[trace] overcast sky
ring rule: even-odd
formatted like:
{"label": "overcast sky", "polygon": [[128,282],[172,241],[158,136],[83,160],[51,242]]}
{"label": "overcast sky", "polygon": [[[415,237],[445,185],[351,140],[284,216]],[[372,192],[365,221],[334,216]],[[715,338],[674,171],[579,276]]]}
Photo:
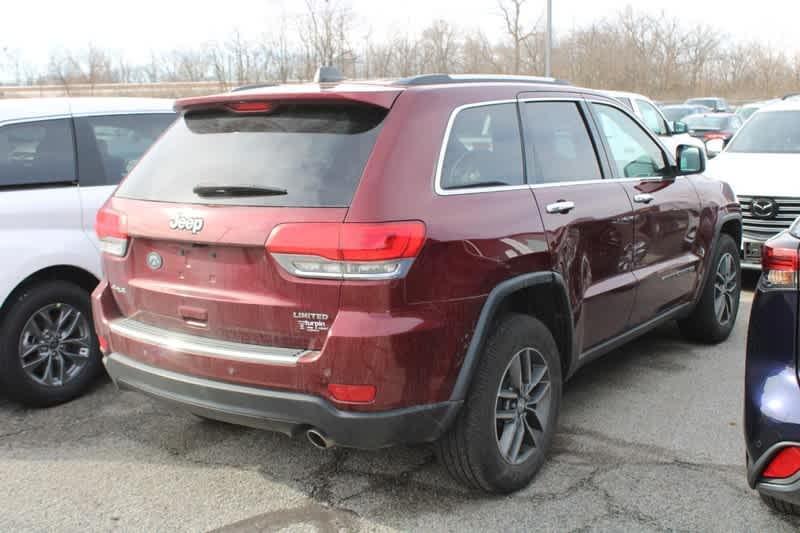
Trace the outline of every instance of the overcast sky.
{"label": "overcast sky", "polygon": [[[64,47],[78,49],[91,42],[101,47],[120,51],[131,60],[142,61],[149,57],[151,50],[158,51],[197,45],[207,41],[224,39],[236,27],[245,35],[255,37],[277,22],[283,12],[291,14],[302,11],[304,2],[300,0],[236,0],[227,2],[190,0],[135,0],[131,2],[113,2],[106,0],[4,0],[0,20],[0,48],[20,49],[29,62],[45,65],[49,51]],[[796,0],[601,0],[553,0],[555,33],[614,14],[629,4],[640,10],[682,17],[690,23],[706,22],[738,39],[758,39],[791,52],[800,51],[800,32],[797,21],[800,14],[800,1]],[[379,40],[382,33],[406,29],[413,33],[437,18],[443,18],[460,26],[481,28],[491,37],[499,36],[501,29],[496,0],[350,0],[360,34],[372,26],[374,38]],[[533,22],[544,12],[546,0],[528,0],[529,17]]]}

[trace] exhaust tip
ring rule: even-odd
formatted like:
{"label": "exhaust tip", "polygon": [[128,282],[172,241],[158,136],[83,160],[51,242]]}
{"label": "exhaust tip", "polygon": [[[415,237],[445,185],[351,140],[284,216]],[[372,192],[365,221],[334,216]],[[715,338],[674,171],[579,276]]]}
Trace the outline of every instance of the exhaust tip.
{"label": "exhaust tip", "polygon": [[328,449],[334,446],[333,442],[328,439],[324,434],[315,429],[309,429],[306,433],[306,437],[312,445],[319,449]]}

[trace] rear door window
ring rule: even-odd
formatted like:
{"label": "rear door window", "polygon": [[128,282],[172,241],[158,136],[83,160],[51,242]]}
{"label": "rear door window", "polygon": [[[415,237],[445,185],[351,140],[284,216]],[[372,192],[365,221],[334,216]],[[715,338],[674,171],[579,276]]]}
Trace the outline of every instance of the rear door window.
{"label": "rear door window", "polygon": [[462,109],[456,116],[451,126],[441,169],[440,185],[444,190],[456,189],[521,185],[525,183],[522,149],[516,103],[484,105]]}
{"label": "rear door window", "polygon": [[528,175],[533,183],[543,184],[576,181],[599,180],[602,176],[596,152],[582,114],[575,102],[534,102],[523,103],[523,120],[525,131]]}
{"label": "rear door window", "polygon": [[71,121],[67,119],[55,119],[5,125],[0,128],[0,187],[13,187],[36,186],[51,184],[73,183],[76,179],[75,153]]}
{"label": "rear door window", "polygon": [[156,113],[79,117],[75,119],[78,148],[78,159],[80,180],[82,186],[99,185],[116,185],[135,165],[143,154],[175,119],[175,113]]}
{"label": "rear door window", "polygon": [[[133,199],[190,204],[307,207],[347,207],[350,203],[375,143],[387,110],[379,107],[359,104],[284,103],[264,113],[237,113],[222,111],[190,111],[180,117],[131,172],[118,189],[117,196]],[[194,192],[196,187],[261,188],[286,193],[257,196],[200,196]]]}

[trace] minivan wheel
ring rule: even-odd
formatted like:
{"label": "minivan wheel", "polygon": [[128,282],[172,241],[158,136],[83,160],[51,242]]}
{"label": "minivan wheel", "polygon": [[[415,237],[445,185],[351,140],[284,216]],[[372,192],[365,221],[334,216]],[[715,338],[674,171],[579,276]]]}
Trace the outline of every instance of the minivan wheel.
{"label": "minivan wheel", "polygon": [[437,454],[451,475],[461,483],[489,492],[508,493],[524,488],[531,482],[543,464],[551,445],[556,426],[562,391],[562,371],[557,346],[547,327],[535,318],[520,314],[508,314],[499,319],[487,341],[466,401],[453,425],[437,444]]}
{"label": "minivan wheel", "polygon": [[84,392],[103,368],[93,324],[89,296],[86,291],[71,283],[57,281],[37,284],[27,288],[15,298],[0,328],[0,384],[11,399],[30,406],[41,407],[51,406],[71,400]]}
{"label": "minivan wheel", "polygon": [[739,250],[733,238],[726,234],[721,234],[709,275],[699,301],[689,317],[679,321],[680,331],[690,340],[712,344],[718,343],[728,338],[735,324],[739,306],[741,283],[741,274]]}

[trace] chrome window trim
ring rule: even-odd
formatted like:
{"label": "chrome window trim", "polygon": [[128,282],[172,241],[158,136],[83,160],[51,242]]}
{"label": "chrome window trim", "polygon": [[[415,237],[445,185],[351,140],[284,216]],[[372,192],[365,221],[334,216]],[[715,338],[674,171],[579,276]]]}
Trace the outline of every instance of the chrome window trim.
{"label": "chrome window trim", "polygon": [[614,99],[603,99],[591,94],[581,96],[527,97],[514,99],[492,100],[465,104],[457,107],[451,112],[440,149],[434,180],[435,193],[440,196],[449,196],[511,191],[527,189],[534,190],[542,188],[558,187],[596,183],[600,182],[609,183],[626,183],[636,179],[643,180],[661,180],[666,178],[659,176],[633,178],[631,177],[603,178],[599,179],[564,181],[553,183],[531,183],[516,185],[474,188],[444,189],[441,185],[441,176],[447,147],[455,120],[458,114],[465,109],[512,103],[559,102],[583,102],[610,106],[622,112],[629,117],[657,144],[668,163],[672,163],[667,151],[658,137],[647,128],[637,116]]}
{"label": "chrome window trim", "polygon": [[171,351],[184,352],[199,356],[211,357],[251,363],[265,363],[283,365],[295,365],[298,359],[309,354],[320,353],[312,350],[295,349],[265,346],[228,341],[192,335],[187,333],[171,331],[147,324],[128,318],[122,318],[110,322],[109,327],[112,333],[135,341],[157,345]]}

